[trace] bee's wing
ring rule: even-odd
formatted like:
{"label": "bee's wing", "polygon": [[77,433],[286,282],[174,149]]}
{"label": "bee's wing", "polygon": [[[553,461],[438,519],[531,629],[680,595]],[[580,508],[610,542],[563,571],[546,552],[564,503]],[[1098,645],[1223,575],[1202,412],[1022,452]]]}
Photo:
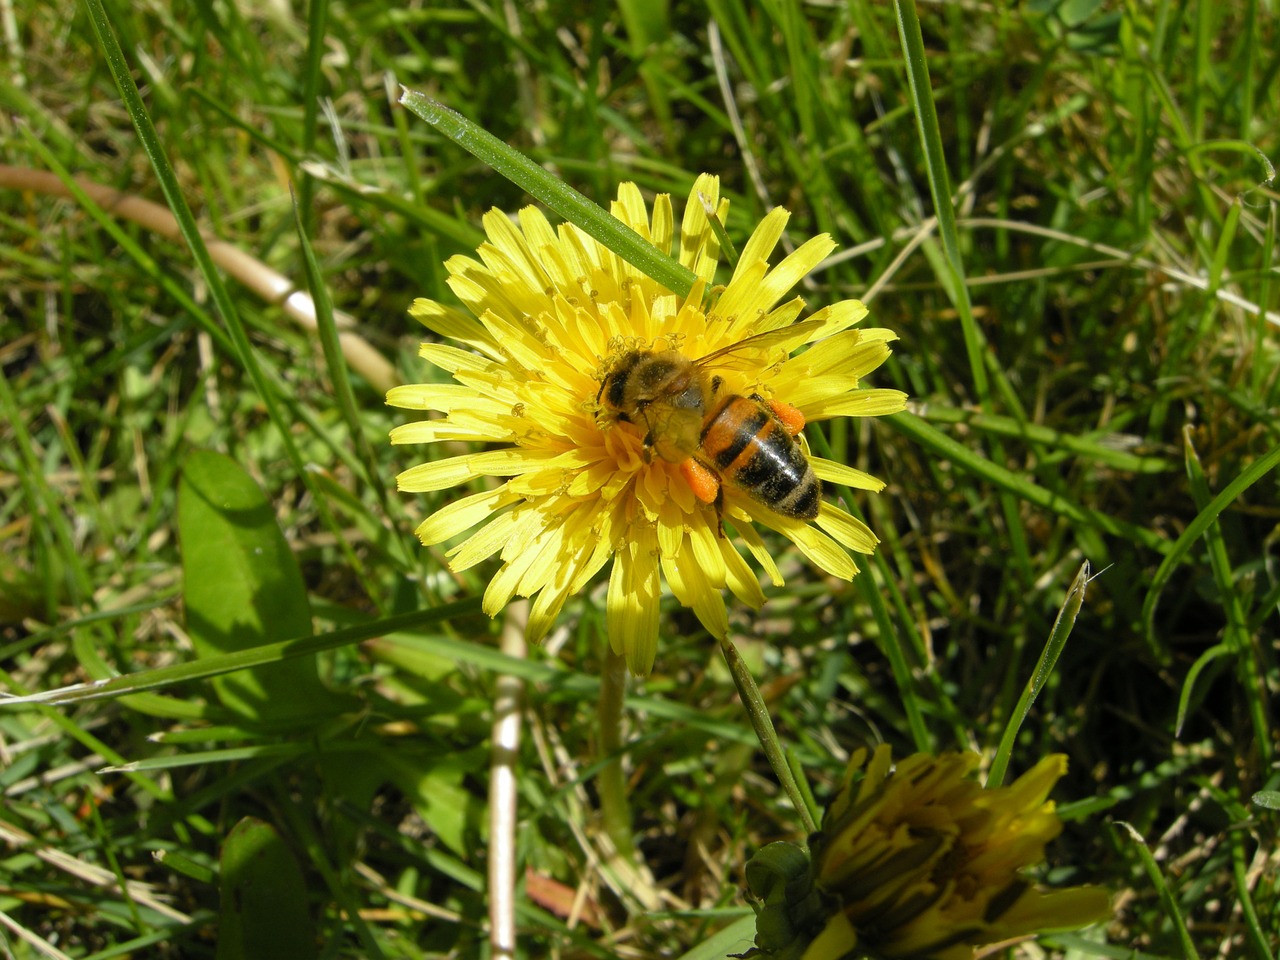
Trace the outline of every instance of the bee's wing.
{"label": "bee's wing", "polygon": [[810,334],[824,325],[824,320],[808,320],[751,336],[698,359],[694,363],[701,365],[749,351],[766,349],[776,345],[798,339],[800,343]]}

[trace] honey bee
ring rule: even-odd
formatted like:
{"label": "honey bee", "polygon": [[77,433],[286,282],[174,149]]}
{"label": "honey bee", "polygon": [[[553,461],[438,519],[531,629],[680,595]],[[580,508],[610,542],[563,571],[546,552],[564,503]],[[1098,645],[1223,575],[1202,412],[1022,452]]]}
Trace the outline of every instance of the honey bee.
{"label": "honey bee", "polygon": [[604,377],[596,400],[602,411],[616,421],[631,423],[644,430],[645,453],[680,465],[683,476],[698,499],[715,506],[718,518],[722,518],[725,484],[784,517],[812,521],[819,513],[821,485],[795,438],[804,426],[804,418],[798,409],[777,400],[768,401],[756,393],[749,396],[724,393],[722,378],[708,373],[708,366],[733,354],[762,349],[794,337],[806,327],[818,328],[822,321],[809,321],[760,334],[692,361],[677,350],[631,350],[615,358]]}

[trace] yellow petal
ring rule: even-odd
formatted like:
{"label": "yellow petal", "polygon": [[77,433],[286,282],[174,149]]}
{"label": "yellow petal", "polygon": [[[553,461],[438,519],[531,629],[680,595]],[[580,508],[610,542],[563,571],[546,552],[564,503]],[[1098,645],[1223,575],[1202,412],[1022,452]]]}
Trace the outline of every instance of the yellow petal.
{"label": "yellow petal", "polygon": [[[695,181],[686,204],[681,227],[679,261],[709,283],[713,281],[719,247],[709,227],[704,202],[714,211],[727,212],[727,201],[721,209],[719,198],[719,177],[702,173]],[[705,272],[709,265],[710,273]]]}
{"label": "yellow petal", "polygon": [[536,338],[533,331],[528,330],[525,322],[514,320],[493,309],[486,309],[481,315],[481,320],[494,336],[507,356],[522,368],[522,371],[539,371],[553,358],[545,345]]}
{"label": "yellow petal", "polygon": [[482,263],[466,256],[456,255],[444,262],[448,274],[446,284],[464,306],[482,322],[494,340],[492,328],[484,320],[485,312],[500,312],[514,320],[519,317],[518,311],[502,287]]}
{"label": "yellow petal", "polygon": [[759,523],[772,527],[792,541],[815,566],[841,579],[850,580],[856,575],[859,569],[847,552],[835,540],[806,523],[766,514],[762,511],[752,510],[753,518]]}
{"label": "yellow petal", "polygon": [[769,553],[759,534],[750,524],[750,518],[746,517],[746,522],[740,522],[735,524],[738,535],[745,544],[774,587],[779,587],[783,585],[784,581],[772,557]]}
{"label": "yellow petal", "polygon": [[516,526],[521,522],[518,513],[508,512],[497,516],[468,539],[449,551],[448,556],[450,570],[460,572],[488,559],[500,550],[509,541]]}
{"label": "yellow petal", "polygon": [[651,241],[658,250],[665,254],[670,254],[674,230],[674,220],[670,194],[660,194],[654,199],[650,237]]}
{"label": "yellow petal", "polygon": [[529,551],[504,564],[490,581],[483,595],[482,608],[487,616],[494,617],[515,594],[517,586],[521,577],[535,558],[534,551]]}
{"label": "yellow petal", "polygon": [[757,578],[748,565],[727,537],[716,540],[721,552],[724,565],[726,582],[732,593],[749,606],[757,610],[763,606],[765,598]]}
{"label": "yellow petal", "polygon": [[599,261],[599,250],[593,239],[586,236],[570,224],[560,224],[556,231],[558,242],[558,251],[570,279],[564,290],[567,296],[577,297],[583,291],[584,283],[588,283],[593,274],[598,271]]}
{"label": "yellow petal", "polygon": [[397,488],[402,491],[415,492],[429,492],[455,486],[472,479],[476,476],[472,469],[473,458],[478,455],[471,454],[417,465],[397,475]]}
{"label": "yellow petal", "polygon": [[866,524],[837,507],[825,501],[821,503],[817,524],[846,548],[865,554],[873,553],[879,540]]}
{"label": "yellow petal", "polygon": [[520,281],[531,292],[544,299],[550,281],[541,259],[530,246],[527,239],[526,224],[540,217],[545,224],[545,219],[536,208],[527,207],[521,211],[519,228],[501,211],[491,210],[484,217],[482,222],[493,248],[502,254],[504,264],[519,277]]}
{"label": "yellow petal", "polygon": [[590,580],[608,561],[613,552],[613,539],[610,528],[606,525],[603,533],[593,532],[588,559],[581,566],[570,585],[570,592],[575,593],[585,588]]}
{"label": "yellow petal", "polygon": [[462,371],[475,371],[484,370],[493,366],[493,361],[482,357],[473,352],[442,344],[430,343],[422,343],[419,349],[419,356],[446,372],[455,373]]}
{"label": "yellow petal", "polygon": [[684,606],[690,607],[708,632],[718,639],[724,639],[728,631],[727,613],[722,595],[712,587],[693,558],[693,552],[690,548],[674,558],[663,555],[661,559],[662,572],[673,593]]}
{"label": "yellow petal", "polygon": [[531,644],[538,644],[542,642],[553,626],[568,596],[567,584],[565,588],[556,590],[549,587],[541,590],[531,606],[525,628],[526,641]]}
{"label": "yellow petal", "polygon": [[857,932],[844,913],[837,912],[830,917],[823,929],[808,946],[802,956],[801,960],[846,960],[859,956]]}
{"label": "yellow petal", "polygon": [[501,354],[491,336],[475,318],[458,309],[446,306],[425,298],[417,298],[409,309],[410,315],[441,337],[460,342],[495,359],[499,358]]}
{"label": "yellow petal", "polygon": [[[517,596],[530,596],[562,578],[573,563],[572,553],[566,544],[566,527],[562,524],[545,531],[530,548],[523,550],[523,554],[532,556],[532,562],[526,565],[516,589]],[[504,558],[510,556],[510,552],[504,552]]]}
{"label": "yellow petal", "polygon": [[1066,755],[1058,753],[1049,755],[1041,759],[1034,767],[1023,774],[1007,788],[1007,803],[1015,809],[1029,810],[1043,803],[1058,780],[1067,773],[1068,761]]}
{"label": "yellow petal", "polygon": [[809,343],[823,340],[858,323],[868,315],[868,309],[863,302],[851,299],[831,304],[815,312],[809,319],[821,321],[823,325],[810,336]]}
{"label": "yellow petal", "polygon": [[759,223],[742,249],[738,263],[729,285],[734,286],[735,282],[745,277],[747,270],[753,268],[759,263],[767,263],[775,248],[790,217],[789,211],[781,207],[774,207]]}
{"label": "yellow petal", "polygon": [[803,405],[804,414],[811,420],[824,419],[839,416],[877,416],[893,414],[902,411],[906,406],[907,395],[901,391],[890,389],[870,389],[854,391],[844,395]]}
{"label": "yellow petal", "polygon": [[786,370],[794,369],[803,377],[837,372],[855,379],[865,375],[880,366],[890,354],[890,349],[884,341],[865,338],[866,331],[851,328],[812,344],[809,350],[791,359],[786,365]]}
{"label": "yellow petal", "polygon": [[629,671],[638,676],[647,675],[652,667],[656,652],[659,607],[661,594],[658,567],[655,560],[656,542],[650,528],[645,527],[634,534],[635,539],[623,545],[616,555],[611,573],[606,605],[607,626],[611,645],[616,653],[627,658]]}
{"label": "yellow petal", "polygon": [[877,492],[885,488],[885,482],[865,472],[838,462],[809,455],[808,459],[816,476],[822,480],[834,484]]}
{"label": "yellow petal", "polygon": [[646,204],[640,191],[634,182],[627,181],[618,185],[617,199],[610,204],[610,213],[644,238],[651,241]]}
{"label": "yellow petal", "polygon": [[536,255],[540,257],[544,254],[546,246],[557,244],[557,237],[554,229],[540,209],[532,204],[520,209],[517,215],[520,229],[530,250]]}
{"label": "yellow petal", "polygon": [[475,424],[464,426],[448,420],[425,420],[398,425],[390,431],[390,442],[395,445],[448,441],[511,442],[515,439],[511,431],[504,431],[488,423]]}
{"label": "yellow petal", "polygon": [[423,544],[429,546],[440,543],[472,527],[504,505],[510,499],[504,488],[499,488],[470,495],[445,506],[438,510],[418,526],[416,533]]}
{"label": "yellow petal", "polygon": [[[792,325],[797,319],[805,306],[805,301],[800,297],[796,297],[779,306],[773,307],[757,324],[757,329],[762,332],[769,331]],[[806,329],[805,336],[797,341],[796,346],[809,340],[812,335],[812,329]],[[787,348],[788,353],[794,348]]]}
{"label": "yellow petal", "polygon": [[429,492],[454,486],[479,476],[512,476],[547,463],[554,458],[543,452],[512,448],[463,455],[417,465],[397,475],[398,489],[411,492]]}
{"label": "yellow petal", "polygon": [[388,405],[406,409],[435,411],[449,413],[456,406],[472,406],[496,412],[504,412],[510,408],[477,393],[474,388],[456,384],[408,384],[395,387],[388,391],[385,401]]}
{"label": "yellow petal", "polygon": [[822,234],[808,240],[778,263],[768,274],[765,282],[759,292],[759,296],[764,305],[764,309],[768,310],[808,274],[837,246],[829,235]]}
{"label": "yellow petal", "polygon": [[724,557],[716,543],[717,538],[709,526],[696,524],[691,526],[688,532],[688,542],[692,548],[693,558],[699,569],[711,586],[718,590],[725,586],[726,572]]}
{"label": "yellow petal", "polygon": [[570,586],[575,577],[577,563],[584,559],[582,552],[572,561],[556,564],[553,579],[540,589],[530,609],[526,627],[526,638],[529,643],[540,643],[550,631],[562,608],[572,591]]}
{"label": "yellow petal", "polygon": [[757,293],[764,281],[768,265],[758,260],[750,263],[740,260],[735,278],[725,289],[715,303],[713,317],[727,322],[727,326],[721,331],[717,331],[713,325],[709,328],[717,335],[723,337],[726,344],[738,341],[755,332],[757,323],[767,311],[768,307],[757,297]]}
{"label": "yellow petal", "polygon": [[1026,933],[1044,933],[1073,930],[1109,919],[1113,912],[1111,891],[1093,885],[1053,890],[1028,889],[1005,913],[996,918],[995,927],[1009,937]]}
{"label": "yellow petal", "polygon": [[[682,518],[671,518],[663,515],[657,526],[657,540],[660,553],[665,558],[678,556],[684,546],[684,529]],[[655,502],[659,502],[655,497]]]}

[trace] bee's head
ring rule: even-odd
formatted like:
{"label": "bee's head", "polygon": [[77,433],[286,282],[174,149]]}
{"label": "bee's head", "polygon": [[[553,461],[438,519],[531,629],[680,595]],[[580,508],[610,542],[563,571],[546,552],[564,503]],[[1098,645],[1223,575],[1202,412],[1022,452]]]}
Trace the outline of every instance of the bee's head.
{"label": "bee's head", "polygon": [[627,413],[628,401],[628,386],[632,379],[632,375],[641,358],[641,351],[632,350],[611,356],[604,364],[599,374],[601,385],[596,398],[597,406],[608,409],[616,421],[631,422]]}

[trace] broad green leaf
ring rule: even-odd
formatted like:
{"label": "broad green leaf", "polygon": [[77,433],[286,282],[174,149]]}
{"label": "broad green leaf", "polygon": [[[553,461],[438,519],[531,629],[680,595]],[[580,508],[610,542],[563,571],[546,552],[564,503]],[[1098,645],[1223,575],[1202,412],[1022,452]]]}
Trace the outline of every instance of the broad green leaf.
{"label": "broad green leaf", "polygon": [[683,955],[679,960],[720,960],[727,956],[738,956],[743,954],[753,945],[756,929],[757,919],[755,915],[749,914],[740,917],[727,927],[711,935]]}
{"label": "broad green leaf", "polygon": [[245,817],[234,827],[224,843],[221,856],[221,903],[216,960],[253,960],[260,957],[278,960],[303,960],[319,955],[308,907],[305,882],[297,861],[273,826],[255,818]]}
{"label": "broad green leaf", "polygon": [[[200,658],[232,653],[279,640],[312,634],[310,608],[300,570],[276,523],[273,511],[255,482],[231,459],[210,451],[196,451],[186,461],[179,490],[178,523],[184,573],[184,600],[187,630]],[[330,692],[320,683],[314,659],[299,658],[268,664],[214,678],[211,682],[223,705],[250,720],[279,721],[322,713]]]}
{"label": "broad green leaf", "polygon": [[467,751],[432,752],[420,750],[383,750],[381,754],[390,777],[411,800],[418,812],[443,844],[459,856],[468,857],[474,852],[483,821],[482,803],[466,786],[466,778],[484,774],[488,764],[488,750],[481,748]]}

